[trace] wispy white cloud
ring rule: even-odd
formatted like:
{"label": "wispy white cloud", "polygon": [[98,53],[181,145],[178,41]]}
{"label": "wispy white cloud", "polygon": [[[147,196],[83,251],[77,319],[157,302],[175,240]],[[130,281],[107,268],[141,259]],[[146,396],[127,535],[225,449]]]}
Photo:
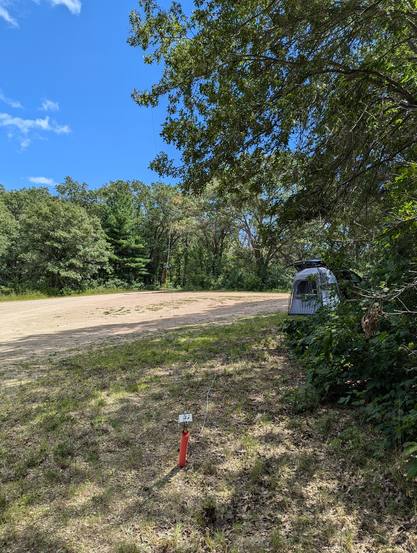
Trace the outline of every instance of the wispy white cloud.
{"label": "wispy white cloud", "polygon": [[69,125],[62,126],[58,125],[54,120],[51,124],[49,117],[33,119],[23,119],[18,117],[14,117],[5,113],[0,113],[0,126],[13,126],[18,128],[22,133],[27,134],[31,130],[36,129],[46,131],[51,131],[57,134],[67,134],[71,132]]}
{"label": "wispy white cloud", "polygon": [[[0,0],[0,18],[2,18],[6,21],[12,26],[18,28],[19,26],[17,21],[11,14],[11,8],[16,1],[17,0]],[[66,6],[71,13],[75,15],[79,15],[81,11],[82,4],[82,0],[48,0],[49,3],[54,6],[57,5],[62,5]],[[40,0],[33,0],[36,4],[40,4]]]}
{"label": "wispy white cloud", "polygon": [[58,102],[54,102],[50,100],[46,99],[43,99],[42,104],[43,105],[39,108],[38,109],[42,111],[59,111],[59,104]]}
{"label": "wispy white cloud", "polygon": [[65,5],[71,12],[72,13],[77,15],[80,13],[82,5],[81,0],[49,0],[51,4],[56,5]]}
{"label": "wispy white cloud", "polygon": [[29,181],[34,184],[41,184],[53,187],[54,186],[57,184],[52,178],[40,177],[29,177]]}
{"label": "wispy white cloud", "polygon": [[0,127],[4,127],[8,128],[8,137],[17,139],[19,142],[22,149],[27,148],[30,144],[33,133],[45,131],[57,134],[68,134],[72,131],[68,125],[59,125],[54,121],[51,122],[49,117],[33,119],[23,119],[18,117],[14,117],[5,113],[0,113]]}
{"label": "wispy white cloud", "polygon": [[0,88],[0,100],[4,102],[14,108],[21,108],[23,107],[20,103],[19,101],[16,101],[9,98],[5,96],[2,90]]}
{"label": "wispy white cloud", "polygon": [[0,17],[7,21],[10,24],[15,27],[19,27],[18,23],[10,14],[10,13],[7,8],[8,2],[4,0],[0,0]]}
{"label": "wispy white cloud", "polygon": [[[31,143],[31,139],[27,138],[20,137],[20,145],[22,150],[26,149],[30,144]],[[9,136],[9,138],[13,138],[13,136],[11,133],[7,136]]]}

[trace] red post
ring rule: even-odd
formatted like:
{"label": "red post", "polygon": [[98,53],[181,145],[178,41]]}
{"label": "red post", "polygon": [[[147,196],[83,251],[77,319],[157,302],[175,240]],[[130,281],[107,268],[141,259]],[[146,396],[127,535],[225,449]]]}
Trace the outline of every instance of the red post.
{"label": "red post", "polygon": [[187,453],[189,437],[191,433],[187,430],[186,432],[182,430],[181,437],[180,446],[179,459],[178,464],[181,468],[185,466],[186,462]]}

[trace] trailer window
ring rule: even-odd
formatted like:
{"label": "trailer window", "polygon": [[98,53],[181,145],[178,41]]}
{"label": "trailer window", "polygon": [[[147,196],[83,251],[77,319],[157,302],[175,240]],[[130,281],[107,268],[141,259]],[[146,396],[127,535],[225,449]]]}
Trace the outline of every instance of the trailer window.
{"label": "trailer window", "polygon": [[317,293],[317,286],[316,281],[312,280],[303,280],[296,283],[295,294],[297,298],[304,296],[308,294],[312,294],[316,295]]}

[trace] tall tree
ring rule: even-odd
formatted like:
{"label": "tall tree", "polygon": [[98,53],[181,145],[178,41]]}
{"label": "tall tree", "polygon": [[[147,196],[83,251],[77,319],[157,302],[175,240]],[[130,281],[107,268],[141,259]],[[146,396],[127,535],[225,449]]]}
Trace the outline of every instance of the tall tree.
{"label": "tall tree", "polygon": [[13,238],[17,233],[17,228],[18,224],[12,215],[7,208],[1,193],[1,188],[0,191],[0,257],[5,254]]}
{"label": "tall tree", "polygon": [[64,178],[64,182],[55,186],[55,188],[60,197],[72,203],[80,206],[84,208],[88,211],[98,215],[100,212],[97,204],[99,200],[97,191],[88,189],[88,185],[84,181],[81,185],[78,181],[73,180],[70,176]]}
{"label": "tall tree", "polygon": [[31,187],[29,188],[23,188],[19,190],[8,190],[3,193],[3,199],[8,210],[15,218],[18,221],[24,212],[35,204],[49,201],[53,197],[48,187]]}
{"label": "tall tree", "polygon": [[84,208],[55,198],[33,204],[22,216],[20,222],[20,235],[21,247],[19,258],[23,267],[23,271],[21,284],[38,288],[49,288],[62,289],[66,287],[74,289],[81,289],[91,285],[91,280],[107,262],[109,250],[104,234],[99,221],[96,217],[88,215]]}
{"label": "tall tree", "polygon": [[146,265],[149,260],[144,253],[145,247],[139,234],[133,194],[129,182],[121,181],[111,182],[107,192],[106,202],[104,207],[103,226],[112,249],[112,253],[109,258],[114,276],[124,282],[132,284],[141,279],[146,272]]}
{"label": "tall tree", "polygon": [[206,288],[217,288],[222,286],[230,268],[229,259],[233,245],[237,238],[237,227],[235,223],[235,213],[234,206],[229,202],[229,198],[222,196],[219,192],[217,184],[213,183],[207,187],[205,191],[197,197],[183,196],[184,211],[187,215],[183,222],[183,236],[177,252],[182,254],[181,262],[183,270],[181,283]]}
{"label": "tall tree", "polygon": [[168,247],[174,250],[181,235],[178,228],[178,223],[183,219],[182,208],[182,200],[178,188],[159,182],[149,185],[136,181],[132,183],[132,188],[135,194],[135,199],[138,215],[138,227],[140,234],[146,242],[149,256],[148,273],[145,279],[148,284],[160,283],[165,276],[168,253]]}
{"label": "tall tree", "polygon": [[23,251],[24,235],[22,238],[21,220],[27,210],[31,209],[36,204],[50,201],[52,198],[50,191],[47,187],[31,187],[18,190],[2,190],[2,198],[7,213],[13,217],[14,221],[13,225],[14,229],[13,233],[8,235],[9,239],[7,248],[2,257],[0,277],[2,283],[9,287],[17,288],[26,286],[25,281],[26,270],[25,264],[20,256]]}
{"label": "tall tree", "polygon": [[259,153],[270,156],[271,167],[275,162],[274,153],[289,147],[297,153],[298,162],[293,168],[293,182],[299,184],[297,201],[291,205],[298,216],[312,217],[320,213],[334,214],[336,205],[355,201],[358,209],[365,209],[370,197],[380,195],[383,184],[389,180],[393,164],[406,163],[416,155],[417,84],[415,62],[417,55],[417,12],[411,0],[351,0],[344,2],[333,0],[249,0],[242,2],[227,0],[195,0],[193,13],[187,17],[177,1],[166,11],[153,0],[139,0],[140,11],[133,11],[130,16],[131,28],[130,44],[150,51],[145,57],[146,63],[163,63],[163,76],[149,91],[133,91],[133,98],[139,105],[154,106],[166,95],[169,105],[162,135],[167,142],[175,145],[181,153],[181,162],[177,165],[162,154],[151,165],[162,174],[179,177],[186,189],[200,190],[215,177],[222,178],[232,163],[239,170],[241,182],[248,182],[262,169],[256,161]]}

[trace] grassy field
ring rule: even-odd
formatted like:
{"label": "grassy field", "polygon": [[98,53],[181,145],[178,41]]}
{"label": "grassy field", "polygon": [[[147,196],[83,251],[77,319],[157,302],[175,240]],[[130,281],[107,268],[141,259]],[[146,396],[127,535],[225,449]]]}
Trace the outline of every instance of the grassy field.
{"label": "grassy field", "polygon": [[[4,372],[0,400],[0,551],[6,553],[88,553],[285,552],[417,552],[416,514],[416,483],[405,480],[399,455],[378,450],[378,438],[353,410],[319,406],[302,391],[303,377],[301,369],[288,358],[279,330],[282,315],[267,315],[227,324],[195,327],[148,336],[119,346],[103,347],[57,361],[45,361],[44,367],[26,367],[26,380],[8,380]],[[186,468],[177,468],[180,433],[176,421],[184,409],[193,414],[194,420]],[[195,440],[205,415],[206,394],[216,374],[211,392],[206,427],[199,443]]]}
{"label": "grassy field", "polygon": [[46,299],[60,297],[73,297],[97,295],[115,294],[119,294],[133,292],[138,290],[115,288],[107,288],[102,287],[98,288],[94,288],[81,291],[75,291],[70,293],[62,294],[57,290],[52,290],[48,293],[39,291],[28,291],[20,293],[12,292],[2,293],[0,289],[0,302],[28,301],[38,299]]}

